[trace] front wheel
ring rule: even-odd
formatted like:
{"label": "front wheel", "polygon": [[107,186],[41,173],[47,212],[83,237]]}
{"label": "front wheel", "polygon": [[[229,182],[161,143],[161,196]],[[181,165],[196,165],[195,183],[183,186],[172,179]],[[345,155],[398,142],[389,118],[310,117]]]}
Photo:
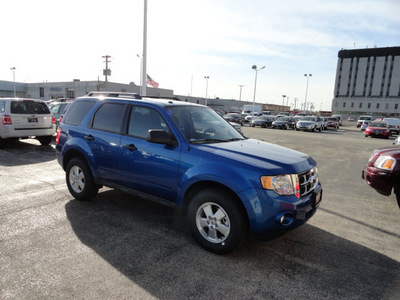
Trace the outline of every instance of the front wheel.
{"label": "front wheel", "polygon": [[232,194],[218,188],[208,188],[202,190],[194,195],[189,205],[188,212],[188,220],[190,229],[194,238],[200,246],[209,251],[218,254],[225,254],[233,251],[239,247],[242,242],[247,238],[247,220],[241,207]]}
{"label": "front wheel", "polygon": [[82,159],[78,158],[74,158],[67,164],[66,174],[66,178],[67,186],[72,196],[76,199],[80,201],[86,201],[91,199],[97,195],[98,191],[98,187],[95,183],[91,172],[87,164]]}

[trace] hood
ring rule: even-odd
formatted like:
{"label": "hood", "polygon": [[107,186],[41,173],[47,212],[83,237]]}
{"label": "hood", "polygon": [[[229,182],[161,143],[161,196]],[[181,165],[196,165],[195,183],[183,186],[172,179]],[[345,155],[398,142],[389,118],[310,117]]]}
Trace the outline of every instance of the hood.
{"label": "hood", "polygon": [[250,139],[246,139],[246,140],[222,143],[205,144],[201,145],[195,145],[198,150],[209,152],[210,154],[219,156],[218,161],[222,162],[226,160],[230,164],[246,164],[259,169],[261,173],[273,175],[301,173],[311,168],[316,165],[316,161],[306,154],[287,148],[266,142]]}

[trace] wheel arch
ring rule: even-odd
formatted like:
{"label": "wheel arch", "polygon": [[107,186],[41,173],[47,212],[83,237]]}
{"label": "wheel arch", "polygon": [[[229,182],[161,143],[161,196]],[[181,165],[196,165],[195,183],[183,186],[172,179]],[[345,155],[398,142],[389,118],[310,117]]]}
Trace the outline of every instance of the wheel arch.
{"label": "wheel arch", "polygon": [[204,189],[213,188],[218,189],[225,193],[229,194],[231,198],[240,208],[243,214],[248,226],[249,224],[249,219],[247,211],[243,203],[238,195],[231,189],[225,185],[221,183],[213,181],[200,181],[191,185],[187,190],[183,198],[182,205],[182,213],[187,215],[189,204],[194,195],[200,191]]}

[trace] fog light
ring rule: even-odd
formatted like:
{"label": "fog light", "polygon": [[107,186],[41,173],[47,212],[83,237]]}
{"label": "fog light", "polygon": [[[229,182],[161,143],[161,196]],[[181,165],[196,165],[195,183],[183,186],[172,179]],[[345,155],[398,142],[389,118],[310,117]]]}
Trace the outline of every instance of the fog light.
{"label": "fog light", "polygon": [[276,217],[276,221],[282,226],[287,226],[291,225],[294,221],[294,216],[293,214],[289,212],[286,212],[281,214]]}

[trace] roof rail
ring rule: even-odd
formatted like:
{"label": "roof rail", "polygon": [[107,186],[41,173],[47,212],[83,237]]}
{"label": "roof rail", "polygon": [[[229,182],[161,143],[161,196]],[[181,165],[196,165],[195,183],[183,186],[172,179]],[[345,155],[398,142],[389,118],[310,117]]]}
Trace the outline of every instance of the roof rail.
{"label": "roof rail", "polygon": [[159,99],[164,99],[173,100],[182,101],[182,100],[175,96],[170,97],[158,96],[142,96],[146,98]]}
{"label": "roof rail", "polygon": [[139,94],[135,93],[123,92],[116,92],[98,91],[92,91],[94,92],[90,92],[85,96],[94,97],[101,97],[99,96],[108,97],[112,97],[127,98],[142,99],[142,98]]}

